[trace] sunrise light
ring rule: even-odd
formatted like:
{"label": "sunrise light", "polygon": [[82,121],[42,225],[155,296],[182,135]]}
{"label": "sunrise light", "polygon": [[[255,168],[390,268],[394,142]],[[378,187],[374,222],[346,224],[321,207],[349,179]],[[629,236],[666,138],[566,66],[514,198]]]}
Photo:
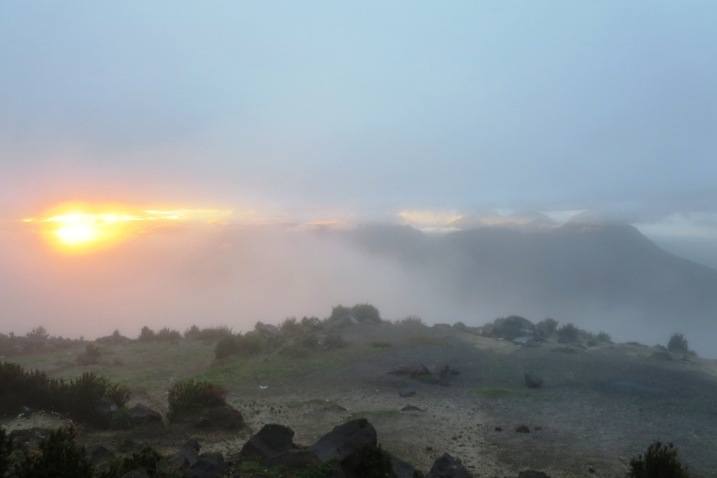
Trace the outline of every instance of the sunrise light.
{"label": "sunrise light", "polygon": [[37,226],[39,231],[49,244],[59,251],[73,253],[86,253],[117,244],[148,230],[149,228],[174,223],[216,223],[226,221],[232,214],[231,210],[211,209],[179,208],[169,209],[141,208],[118,205],[104,205],[71,203],[59,206],[38,217],[27,218],[23,222]]}

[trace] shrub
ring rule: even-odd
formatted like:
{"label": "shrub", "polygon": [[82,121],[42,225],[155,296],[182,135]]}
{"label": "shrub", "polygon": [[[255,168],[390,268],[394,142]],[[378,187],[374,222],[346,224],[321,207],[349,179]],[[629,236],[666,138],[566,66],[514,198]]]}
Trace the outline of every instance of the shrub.
{"label": "shrub", "polygon": [[178,331],[174,330],[164,327],[155,335],[155,340],[159,341],[176,342],[181,341],[182,336]]}
{"label": "shrub", "polygon": [[42,440],[39,445],[39,453],[25,453],[18,464],[15,474],[18,478],[91,478],[93,474],[93,468],[86,455],[84,448],[79,446],[75,443],[75,432],[73,428],[61,428],[50,433],[47,439]]}
{"label": "shrub", "polygon": [[119,331],[115,330],[111,335],[103,337],[98,338],[94,341],[97,343],[111,345],[120,345],[125,344],[131,342],[131,339],[121,335]]}
{"label": "shrub", "polygon": [[612,339],[610,335],[608,333],[604,332],[599,332],[596,337],[596,340],[600,343],[608,344],[612,343]]}
{"label": "shrub", "polygon": [[207,381],[188,380],[174,384],[171,388],[168,395],[169,409],[169,417],[172,419],[206,408],[224,405],[226,392],[220,387]]}
{"label": "shrub", "polygon": [[131,472],[137,470],[144,470],[148,476],[153,477],[158,475],[158,465],[162,457],[156,450],[148,446],[144,446],[141,450],[125,457],[116,459],[112,462],[104,472],[100,473],[98,478],[115,478],[122,477]]}
{"label": "shrub", "polygon": [[11,442],[4,429],[0,428],[0,477],[4,477],[7,472],[9,468],[9,463],[11,451]]}
{"label": "shrub", "polygon": [[355,320],[361,323],[369,323],[376,324],[381,323],[382,319],[381,320],[380,314],[377,308],[370,304],[357,304],[350,310]]}
{"label": "shrub", "polygon": [[8,363],[0,363],[0,412],[9,413],[16,413],[24,406],[37,409],[43,409],[69,415],[75,419],[99,426],[108,426],[107,408],[120,408],[125,406],[130,395],[126,387],[111,383],[106,379],[91,373],[85,373],[80,377],[69,382],[48,378],[46,374],[38,371],[26,371],[16,364]]}
{"label": "shrub", "polygon": [[207,342],[212,342],[220,340],[223,338],[232,336],[231,330],[227,327],[218,327],[199,329],[196,325],[192,325],[184,334],[185,339],[200,340]]}
{"label": "shrub", "polygon": [[323,343],[324,349],[329,350],[333,350],[346,347],[348,344],[340,334],[330,333],[324,338]]}
{"label": "shrub", "polygon": [[558,327],[558,323],[555,319],[551,318],[547,318],[540,321],[535,324],[535,330],[537,335],[542,338],[548,338],[552,336],[556,333]]}
{"label": "shrub", "polygon": [[630,469],[627,475],[628,478],[689,478],[688,468],[680,462],[677,449],[671,444],[663,444],[660,442],[656,442],[650,445],[646,453],[630,460]]}
{"label": "shrub", "polygon": [[84,352],[80,354],[77,358],[77,363],[84,366],[89,365],[98,364],[101,356],[101,353],[99,348],[93,344],[87,344]]}
{"label": "shrub", "polygon": [[670,352],[675,353],[688,353],[689,351],[688,341],[683,334],[676,333],[672,335],[668,343],[667,347]]}
{"label": "shrub", "polygon": [[487,335],[509,340],[513,340],[519,337],[527,336],[533,334],[535,326],[529,320],[519,316],[510,316],[508,317],[496,319],[493,323],[486,326]]}
{"label": "shrub", "polygon": [[341,462],[342,468],[350,470],[351,474],[365,478],[395,478],[396,476],[393,470],[390,455],[382,450],[380,446],[366,446],[343,462]]}
{"label": "shrub", "polygon": [[238,355],[247,357],[259,354],[265,349],[265,340],[258,332],[249,332],[243,335],[228,336],[220,339],[215,348],[215,358],[220,359],[233,355]]}
{"label": "shrub", "polygon": [[138,340],[143,341],[150,341],[154,340],[156,335],[154,331],[150,328],[147,326],[143,326],[139,335]]}
{"label": "shrub", "polygon": [[394,323],[397,325],[403,327],[410,327],[417,328],[424,327],[425,325],[420,317],[416,316],[409,316]]}
{"label": "shrub", "polygon": [[571,323],[569,323],[562,326],[557,329],[558,341],[562,343],[574,343],[578,341],[580,336],[580,330],[576,326]]}

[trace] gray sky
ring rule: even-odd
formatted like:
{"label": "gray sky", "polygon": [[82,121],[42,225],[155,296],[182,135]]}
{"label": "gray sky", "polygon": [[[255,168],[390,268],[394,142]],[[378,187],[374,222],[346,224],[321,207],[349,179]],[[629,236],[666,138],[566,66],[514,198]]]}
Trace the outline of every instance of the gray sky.
{"label": "gray sky", "polygon": [[45,201],[94,198],[207,202],[282,210],[290,214],[350,214],[374,218],[403,208],[469,210],[501,208],[542,211],[584,209],[620,216],[665,235],[689,235],[697,229],[716,243],[717,173],[717,4],[712,1],[574,1],[332,2],[27,1],[7,0],[0,3],[0,202],[8,210]]}

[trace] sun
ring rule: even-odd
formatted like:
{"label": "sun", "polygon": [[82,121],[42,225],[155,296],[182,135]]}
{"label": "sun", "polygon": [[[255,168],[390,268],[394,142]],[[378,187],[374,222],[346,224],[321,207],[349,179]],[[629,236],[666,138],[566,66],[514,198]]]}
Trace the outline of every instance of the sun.
{"label": "sun", "polygon": [[40,233],[53,248],[62,252],[74,254],[92,252],[115,245],[158,225],[182,222],[195,222],[215,223],[225,221],[233,212],[229,210],[186,208],[143,208],[114,204],[67,203],[56,207],[37,218],[26,218],[24,222],[36,225]]}

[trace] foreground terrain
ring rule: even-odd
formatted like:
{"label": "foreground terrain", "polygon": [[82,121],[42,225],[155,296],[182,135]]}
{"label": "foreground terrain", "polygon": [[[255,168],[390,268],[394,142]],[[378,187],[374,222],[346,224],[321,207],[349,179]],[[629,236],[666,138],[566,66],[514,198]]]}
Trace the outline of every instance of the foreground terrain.
{"label": "foreground terrain", "polygon": [[[350,321],[339,328],[342,346],[313,350],[287,346],[254,353],[230,354],[217,360],[215,340],[131,341],[101,344],[98,363],[79,365],[77,358],[87,347],[82,342],[57,350],[18,355],[11,359],[26,368],[43,370],[53,377],[71,378],[90,371],[131,388],[131,404],[140,403],[167,414],[167,390],[177,381],[194,378],[220,385],[227,391],[227,401],[241,412],[248,427],[238,431],[198,430],[173,425],[129,430],[99,430],[81,426],[78,440],[87,445],[101,444],[115,450],[129,442],[150,443],[161,452],[175,449],[194,436],[206,450],[235,456],[253,433],[270,423],[286,425],[295,431],[294,442],[309,445],[335,426],[357,418],[367,418],[376,429],[382,449],[426,472],[444,452],[458,458],[477,476],[516,476],[525,469],[541,470],[553,477],[624,476],[630,459],[656,440],[675,443],[695,476],[714,476],[717,460],[717,364],[691,355],[679,356],[641,344],[612,344],[607,340],[586,344],[580,341],[505,339],[468,326],[424,326],[418,321],[370,323]],[[21,418],[7,417],[2,424],[8,430],[56,426],[68,421],[46,413],[31,413]],[[263,334],[279,333],[278,329],[266,325]]]}

